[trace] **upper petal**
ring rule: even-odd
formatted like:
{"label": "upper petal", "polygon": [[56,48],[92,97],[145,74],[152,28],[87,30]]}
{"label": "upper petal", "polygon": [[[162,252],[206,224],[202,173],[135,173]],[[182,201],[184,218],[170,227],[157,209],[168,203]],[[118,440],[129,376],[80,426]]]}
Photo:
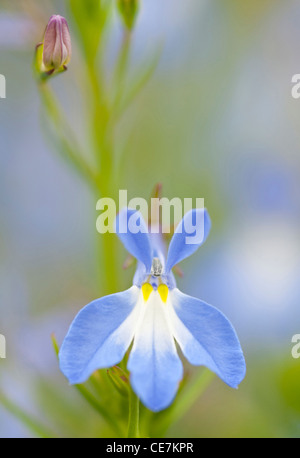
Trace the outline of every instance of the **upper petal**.
{"label": "upper petal", "polygon": [[116,219],[116,229],[118,236],[129,253],[133,255],[137,259],[144,264],[148,273],[150,272],[152,263],[152,249],[147,227],[141,214],[141,213],[136,210],[125,208],[121,210]]}
{"label": "upper petal", "polygon": [[142,262],[138,261],[136,271],[133,280],[133,284],[139,287],[141,287],[144,282],[146,277],[147,277],[147,273],[145,265]]}
{"label": "upper petal", "polygon": [[150,296],[147,302],[143,303],[143,316],[137,328],[132,349],[128,363],[128,368],[131,373],[131,385],[146,407],[153,411],[159,411],[169,406],[175,397],[178,387],[179,382],[183,374],[182,364],[178,356],[174,340],[169,327],[166,312],[166,306],[162,301],[157,291],[153,291]]}
{"label": "upper petal", "polygon": [[170,243],[166,265],[166,274],[177,264],[194,253],[205,241],[209,233],[211,225],[209,215],[206,209],[193,209],[187,213],[178,225]]}
{"label": "upper petal", "polygon": [[243,353],[237,336],[231,324],[225,316],[215,308],[198,299],[183,294],[178,289],[174,289],[170,294],[170,301],[171,305],[168,309],[172,326],[172,330],[175,338],[179,344],[185,357],[194,365],[203,365],[207,367],[217,374],[222,380],[230,386],[236,388],[243,379],[245,375],[246,369]]}
{"label": "upper petal", "polygon": [[133,338],[135,328],[138,314],[138,299],[141,293],[139,288],[135,286],[126,291],[101,298],[91,303],[79,312],[72,324],[59,352],[59,358],[61,371],[65,374],[71,384],[77,384],[85,382],[93,372],[98,369],[113,366],[121,361]]}

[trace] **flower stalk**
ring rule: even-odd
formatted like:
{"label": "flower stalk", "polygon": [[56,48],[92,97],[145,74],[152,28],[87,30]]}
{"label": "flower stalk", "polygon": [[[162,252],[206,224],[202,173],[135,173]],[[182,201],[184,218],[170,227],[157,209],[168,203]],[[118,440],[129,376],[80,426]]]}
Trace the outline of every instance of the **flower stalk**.
{"label": "flower stalk", "polygon": [[129,402],[129,409],[128,430],[127,437],[130,438],[138,438],[140,437],[139,426],[139,409],[140,403],[139,399],[132,389],[130,389]]}

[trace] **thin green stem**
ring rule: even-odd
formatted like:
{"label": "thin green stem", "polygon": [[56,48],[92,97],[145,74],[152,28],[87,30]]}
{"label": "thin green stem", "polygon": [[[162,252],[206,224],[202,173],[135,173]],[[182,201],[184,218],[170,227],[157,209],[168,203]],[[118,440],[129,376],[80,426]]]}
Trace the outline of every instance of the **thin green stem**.
{"label": "thin green stem", "polygon": [[121,96],[118,100],[118,104],[115,104],[113,116],[113,122],[116,123],[120,120],[121,117],[131,104],[140,92],[146,85],[151,78],[156,69],[162,52],[161,46],[156,52],[142,67],[141,72],[136,75],[132,80],[126,93]]}
{"label": "thin green stem", "polygon": [[98,257],[98,265],[99,285],[102,295],[106,295],[111,294],[118,291],[117,265],[116,267],[117,262],[116,235],[108,233],[107,234],[97,235]]}
{"label": "thin green stem", "polygon": [[128,428],[128,432],[127,437],[130,438],[138,438],[140,437],[139,428],[139,403],[140,403],[139,399],[136,395],[132,389],[130,390],[129,399],[129,413]]}
{"label": "thin green stem", "polygon": [[39,84],[39,91],[43,105],[43,106],[48,117],[51,121],[53,127],[54,137],[58,144],[59,150],[64,158],[69,162],[89,185],[94,189],[102,185],[96,174],[79,152],[78,147],[74,145],[73,134],[62,115],[62,111],[53,92],[45,82]]}
{"label": "thin green stem", "polygon": [[130,57],[131,45],[131,41],[132,33],[125,27],[123,31],[123,36],[119,53],[118,59],[116,64],[114,82],[115,90],[115,94],[113,104],[113,112],[117,111],[122,99],[123,99],[125,91],[125,86],[127,73]]}
{"label": "thin green stem", "polygon": [[[113,134],[110,128],[110,109],[105,95],[104,80],[102,73],[102,65],[97,66],[96,62],[92,61],[87,63],[87,76],[92,95],[92,109],[91,122],[94,141],[95,157],[102,187],[97,190],[96,201],[101,197],[108,197],[112,198],[115,191],[113,160],[113,153],[114,149],[113,138]],[[96,244],[97,250],[97,263],[100,291],[103,296],[117,291],[116,260],[116,242],[114,234],[97,234]],[[101,196],[99,195],[100,190]]]}
{"label": "thin green stem", "polygon": [[92,113],[91,120],[92,132],[94,140],[95,155],[100,175],[101,173],[102,180],[108,181],[108,178],[111,174],[113,157],[112,136],[109,128],[110,110],[108,103],[105,96],[106,92],[102,72],[97,67],[97,63],[93,61],[88,63],[87,68],[87,75],[90,88],[91,86],[92,100]]}
{"label": "thin green stem", "polygon": [[[95,62],[89,62],[87,72],[93,96],[93,107],[91,121],[92,125],[96,160],[101,183],[101,187],[97,192],[96,199],[98,200],[100,196],[113,198],[116,192],[117,186],[115,182],[113,158],[114,154],[113,132],[110,125],[110,108],[105,96],[104,79],[101,71],[102,66],[97,67]],[[116,248],[116,238],[114,234],[97,234],[97,260],[99,284],[102,296],[118,291],[116,269],[116,261],[117,257]],[[98,195],[100,190],[101,196]]]}

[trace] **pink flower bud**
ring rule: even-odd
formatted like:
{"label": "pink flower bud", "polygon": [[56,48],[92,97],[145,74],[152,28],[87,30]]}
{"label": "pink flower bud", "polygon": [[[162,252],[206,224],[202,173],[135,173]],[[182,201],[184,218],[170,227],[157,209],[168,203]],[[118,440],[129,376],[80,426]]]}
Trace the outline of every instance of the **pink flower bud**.
{"label": "pink flower bud", "polygon": [[46,30],[44,38],[43,61],[44,66],[47,71],[53,70],[57,70],[65,66],[70,62],[72,51],[71,43],[71,39],[67,22],[65,18],[61,16],[57,15],[53,15],[50,19],[48,24]]}

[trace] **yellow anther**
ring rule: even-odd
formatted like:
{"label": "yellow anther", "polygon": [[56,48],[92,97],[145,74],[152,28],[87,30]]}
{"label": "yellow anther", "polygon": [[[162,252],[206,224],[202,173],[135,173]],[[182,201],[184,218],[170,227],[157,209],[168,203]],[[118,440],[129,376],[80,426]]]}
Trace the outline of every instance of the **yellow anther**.
{"label": "yellow anther", "polygon": [[145,301],[146,302],[149,298],[150,295],[153,290],[153,288],[151,284],[147,283],[145,283],[144,285],[143,283],[142,289],[143,297]]}
{"label": "yellow anther", "polygon": [[168,288],[165,284],[160,284],[158,288],[158,292],[162,300],[162,301],[166,303],[167,301],[169,289]]}

